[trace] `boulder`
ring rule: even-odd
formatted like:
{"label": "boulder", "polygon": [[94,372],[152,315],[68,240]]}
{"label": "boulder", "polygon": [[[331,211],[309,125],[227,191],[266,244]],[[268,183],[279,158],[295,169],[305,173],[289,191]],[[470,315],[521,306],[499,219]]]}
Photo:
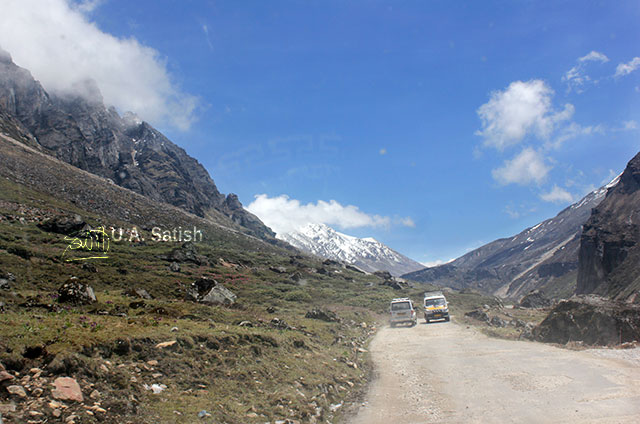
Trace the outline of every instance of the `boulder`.
{"label": "boulder", "polygon": [[10,285],[8,279],[2,278],[0,278],[0,289],[4,290],[8,290],[10,289]]}
{"label": "boulder", "polygon": [[367,273],[356,266],[354,265],[348,265],[350,264],[346,265],[346,269],[359,273],[365,274]]}
{"label": "boulder", "polygon": [[237,296],[230,290],[220,284],[215,280],[204,277],[193,282],[187,291],[186,298],[187,300],[207,304],[216,304],[231,305],[235,303]]}
{"label": "boulder", "polygon": [[340,320],[338,316],[333,312],[328,310],[324,310],[315,308],[306,313],[305,318],[315,319],[320,320],[327,322],[339,322]]}
{"label": "boulder", "polygon": [[373,274],[385,280],[390,280],[392,279],[392,275],[387,271],[375,271]]}
{"label": "boulder", "polygon": [[54,382],[54,388],[52,391],[52,395],[55,399],[62,400],[81,402],[83,402],[83,395],[80,387],[76,380],[72,378],[68,377],[58,377]]}
{"label": "boulder", "polygon": [[489,324],[492,326],[501,328],[507,326],[507,322],[501,318],[497,316],[495,316],[490,319]]}
{"label": "boulder", "polygon": [[91,229],[89,225],[78,215],[73,217],[60,216],[46,220],[38,224],[38,227],[45,231],[66,235],[73,235],[85,230]]}
{"label": "boulder", "polygon": [[465,312],[465,316],[481,321],[488,323],[489,323],[490,319],[487,313],[481,309],[477,309],[466,313]]}
{"label": "boulder", "polygon": [[206,257],[199,254],[197,249],[195,245],[191,242],[185,242],[183,245],[171,251],[167,258],[169,261],[179,263],[191,262],[197,265],[208,265],[208,261]]}
{"label": "boulder", "polygon": [[545,296],[541,291],[537,290],[533,290],[523,297],[519,302],[519,306],[523,308],[536,308],[536,309],[548,307],[552,305],[552,301]]}
{"label": "boulder", "polygon": [[587,345],[615,345],[627,342],[640,341],[640,305],[636,305],[619,302],[614,302],[602,297],[590,295],[592,296],[577,296],[571,299],[561,302],[552,309],[549,314],[533,331],[534,338],[539,341],[555,343],[582,342]]}
{"label": "boulder", "polygon": [[176,262],[172,262],[169,266],[169,270],[170,270],[173,272],[180,272],[181,268],[179,264]]}
{"label": "boulder", "polygon": [[73,277],[58,289],[58,302],[63,303],[70,303],[76,305],[90,304],[97,301],[94,291],[91,287],[80,282],[77,278]]}
{"label": "boulder", "polygon": [[148,300],[152,300],[152,296],[144,289],[140,288],[134,288],[127,290],[125,293],[127,296],[140,298]]}

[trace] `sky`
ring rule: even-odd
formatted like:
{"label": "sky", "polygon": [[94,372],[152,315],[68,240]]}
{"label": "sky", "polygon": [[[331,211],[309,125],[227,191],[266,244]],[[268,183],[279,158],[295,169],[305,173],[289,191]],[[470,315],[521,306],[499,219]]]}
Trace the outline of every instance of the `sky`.
{"label": "sky", "polygon": [[95,80],[106,103],[123,112],[132,111],[151,123],[203,164],[223,193],[237,193],[242,203],[277,232],[290,231],[309,222],[322,222],[352,236],[373,237],[425,265],[448,261],[497,238],[508,237],[553,216],[574,201],[614,178],[640,149],[640,3],[636,1],[366,1],[112,0],[0,0],[0,46],[53,92],[80,91],[87,79]]}

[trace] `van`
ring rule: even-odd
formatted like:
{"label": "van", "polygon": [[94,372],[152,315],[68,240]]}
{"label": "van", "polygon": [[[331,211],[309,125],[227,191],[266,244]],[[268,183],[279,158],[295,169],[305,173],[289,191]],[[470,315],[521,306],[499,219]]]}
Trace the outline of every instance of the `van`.
{"label": "van", "polygon": [[433,320],[437,320],[444,319],[445,322],[449,322],[450,318],[447,301],[443,293],[438,291],[436,292],[427,292],[424,296],[424,310],[425,308],[424,316],[426,323],[430,323]]}
{"label": "van", "polygon": [[408,323],[412,326],[415,326],[417,323],[417,315],[412,302],[409,298],[398,298],[392,300],[390,306],[390,326],[394,327],[398,324],[404,323]]}

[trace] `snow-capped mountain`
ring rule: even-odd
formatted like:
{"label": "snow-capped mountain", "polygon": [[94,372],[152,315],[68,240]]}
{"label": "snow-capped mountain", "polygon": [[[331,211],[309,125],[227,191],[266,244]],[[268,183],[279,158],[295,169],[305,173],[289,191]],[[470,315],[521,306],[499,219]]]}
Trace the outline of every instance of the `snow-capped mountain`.
{"label": "snow-capped mountain", "polygon": [[407,279],[457,288],[474,288],[483,292],[505,297],[519,297],[534,289],[539,289],[553,297],[568,297],[575,291],[578,271],[578,253],[583,225],[591,215],[591,211],[604,199],[607,192],[619,182],[619,176],[607,185],[593,191],[577,202],[563,210],[555,217],[544,221],[510,238],[499,239],[476,249],[446,264],[420,270],[403,276]]}
{"label": "snow-capped mountain", "polygon": [[277,237],[304,251],[324,258],[341,261],[356,266],[365,271],[372,272],[380,270],[385,270],[396,276],[424,268],[424,266],[393,250],[373,238],[358,238],[341,233],[323,224],[309,224],[294,232],[283,234],[278,234]]}

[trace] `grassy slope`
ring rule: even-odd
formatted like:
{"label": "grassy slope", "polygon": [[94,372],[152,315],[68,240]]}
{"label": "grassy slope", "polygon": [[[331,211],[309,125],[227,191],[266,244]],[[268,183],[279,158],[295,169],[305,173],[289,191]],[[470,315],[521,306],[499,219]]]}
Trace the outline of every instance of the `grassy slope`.
{"label": "grassy slope", "polygon": [[[3,139],[0,144],[0,239],[0,272],[16,275],[10,291],[0,291],[5,312],[0,315],[0,362],[22,379],[34,365],[45,370],[39,382],[27,382],[28,400],[17,400],[18,412],[3,416],[5,422],[21,422],[25,409],[41,411],[51,419],[48,404],[49,384],[58,373],[78,378],[86,398],[95,389],[102,394],[98,400],[107,411],[90,416],[78,405],[69,404],[61,419],[75,412],[81,422],[202,422],[197,411],[207,410],[211,415],[208,422],[262,422],[290,417],[312,421],[312,414],[325,419],[334,415],[330,407],[357,393],[367,381],[366,353],[358,351],[371,334],[372,311],[384,312],[389,298],[398,295],[374,277],[324,265],[316,259],[267,244],[164,205],[160,205],[26,150]],[[150,227],[146,223],[162,226],[197,225],[206,233],[203,242],[195,244],[199,255],[206,258],[208,265],[183,262],[179,272],[172,272],[163,258],[181,243],[112,243],[108,259],[88,262],[96,269],[62,261],[61,255],[68,244],[63,235],[42,231],[36,224],[51,216],[80,214],[92,226],[102,225]],[[209,306],[183,301],[186,286],[203,275],[217,280],[239,296],[235,307]],[[99,302],[85,306],[70,306],[56,303],[56,290],[72,275],[94,287]],[[343,322],[328,323],[303,317],[313,306],[336,310]],[[124,294],[131,287],[146,289],[155,299],[140,301]],[[165,384],[168,388],[157,396],[142,388],[144,384]],[[274,328],[270,323],[274,317],[286,322],[291,329]],[[39,384],[46,390],[41,398],[34,398],[29,391]],[[155,348],[157,342],[178,341],[167,349]],[[296,283],[290,277],[296,271],[303,278]],[[0,402],[10,400],[7,392],[1,391]],[[272,270],[274,266],[287,268],[285,274]],[[237,325],[250,320],[252,328]],[[266,312],[269,306],[277,308],[275,313]],[[150,240],[150,234],[143,230],[143,237]]]}

